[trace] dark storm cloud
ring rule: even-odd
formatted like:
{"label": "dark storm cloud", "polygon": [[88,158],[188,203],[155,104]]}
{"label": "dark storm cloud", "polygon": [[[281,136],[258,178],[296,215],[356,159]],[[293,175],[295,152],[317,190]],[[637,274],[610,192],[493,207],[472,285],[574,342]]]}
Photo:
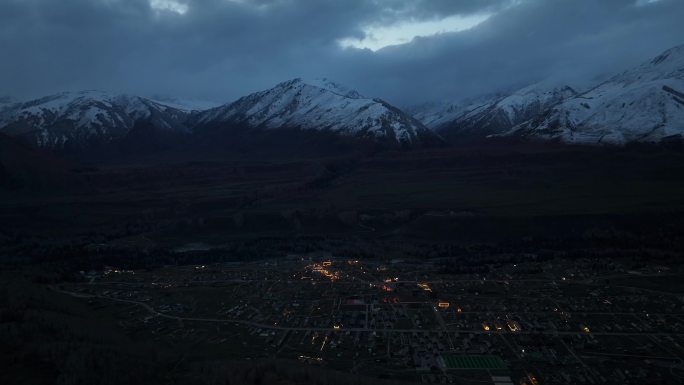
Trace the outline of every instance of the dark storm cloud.
{"label": "dark storm cloud", "polygon": [[[289,78],[328,76],[365,92],[403,105],[435,98],[467,96],[557,75],[574,82],[624,69],[671,46],[683,43],[684,0],[639,1],[633,0],[295,0],[177,0],[188,7],[184,14],[153,9],[147,0],[0,0],[0,94],[30,96],[67,89],[99,88],[125,92],[229,100]],[[412,43],[378,50],[342,49],[336,41],[346,37],[364,38],[364,26],[391,24],[409,20],[427,20],[454,15],[486,14],[494,16],[471,30],[415,39]]]}
{"label": "dark storm cloud", "polygon": [[[677,0],[660,0],[640,6],[635,1],[619,0],[584,1],[574,0],[539,1],[524,1],[499,13],[472,30],[429,38],[416,39],[412,44],[387,48],[377,53],[369,63],[369,87],[400,99],[399,103],[409,103],[415,94],[427,99],[448,96],[457,97],[495,91],[504,87],[514,87],[551,77],[577,85],[624,70],[645,60],[667,48],[684,43],[684,25],[681,21],[684,14],[684,2]],[[382,73],[391,74],[388,82]]]}
{"label": "dark storm cloud", "polygon": [[436,17],[455,14],[468,14],[479,13],[501,9],[502,7],[515,4],[516,0],[462,0],[460,1],[450,0],[387,0],[379,2],[384,7],[385,11],[389,11],[393,13],[407,17],[421,18],[428,17]]}

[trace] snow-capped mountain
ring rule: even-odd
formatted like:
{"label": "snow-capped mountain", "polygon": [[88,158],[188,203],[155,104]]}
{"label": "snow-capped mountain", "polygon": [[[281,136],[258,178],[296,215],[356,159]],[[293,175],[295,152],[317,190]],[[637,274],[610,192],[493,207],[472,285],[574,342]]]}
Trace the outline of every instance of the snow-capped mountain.
{"label": "snow-capped mountain", "polygon": [[464,115],[458,123],[462,130],[480,130],[484,133],[498,133],[506,131],[516,125],[537,116],[548,108],[578,94],[574,89],[566,85],[557,86],[546,83],[537,83],[519,90],[495,103],[487,108]]}
{"label": "snow-capped mountain", "polygon": [[539,116],[514,128],[511,134],[561,140],[568,143],[599,144],[597,143],[622,144],[635,141],[656,142],[668,137],[681,137],[684,133],[684,44],[668,50],[651,60],[637,67],[617,75],[588,91],[555,106]]}
{"label": "snow-capped mountain", "polygon": [[450,125],[457,121],[463,116],[469,112],[474,113],[485,109],[494,104],[506,95],[499,93],[481,95],[473,98],[467,98],[459,100],[449,100],[425,103],[417,106],[407,107],[405,110],[418,120],[431,129],[439,131],[443,127]]}
{"label": "snow-capped mountain", "polygon": [[[219,127],[228,137],[234,127],[308,129],[327,130],[339,134],[383,140],[401,144],[418,145],[429,143],[441,143],[441,138],[416,120],[382,100],[363,97],[357,92],[326,79],[320,79],[308,82],[296,79],[278,85],[272,89],[247,96],[232,103],[217,107],[203,103],[189,103],[182,101],[159,101],[135,96],[111,94],[99,91],[65,92],[25,102],[3,102],[0,106],[0,133],[25,139],[39,147],[58,148],[86,147],[91,143],[108,143],[129,137],[140,123],[159,132],[185,133],[202,135],[202,127]],[[135,130],[134,140],[156,141],[155,136],[141,137],[139,130]]]}
{"label": "snow-capped mountain", "polygon": [[290,132],[310,138],[309,130],[318,130],[318,139],[328,135],[371,139],[386,143],[415,146],[443,143],[443,137],[455,141],[501,135],[514,135],[561,140],[568,143],[595,144],[599,143],[620,144],[635,141],[658,142],[665,138],[684,136],[684,44],[668,50],[646,63],[617,75],[583,93],[578,93],[571,87],[548,81],[540,82],[512,92],[485,95],[456,102],[429,103],[410,109],[410,115],[380,99],[366,97],[353,90],[326,79],[307,81],[295,79],[281,83],[270,89],[252,94],[221,106],[203,103],[191,103],[176,100],[163,102],[137,96],[111,94],[99,91],[66,92],[20,103],[9,98],[0,98],[0,134],[22,138],[39,147],[56,148],[84,147],[92,143],[109,143],[121,139],[153,145],[159,140],[169,139],[175,143],[188,137],[168,134],[187,134],[207,143],[218,135],[236,143],[234,134],[239,133],[242,140],[256,136],[273,139],[272,130],[281,129],[277,134],[287,136]]}
{"label": "snow-capped mountain", "polygon": [[285,128],[327,130],[346,135],[384,140],[407,145],[412,145],[442,141],[437,135],[415,119],[380,99],[367,98],[352,90],[326,79],[307,81],[298,78],[278,84],[274,88],[249,95],[229,104],[200,113],[195,124],[202,126],[213,126],[229,124],[268,129]]}
{"label": "snow-capped mountain", "polygon": [[496,94],[488,95],[455,103],[448,103],[438,104],[433,108],[424,109],[415,113],[414,116],[425,124],[448,137],[457,138],[465,136],[483,138],[491,134],[506,132],[516,125],[526,121],[538,115],[550,107],[578,94],[574,89],[566,85],[559,85],[547,81],[533,84],[506,95]]}
{"label": "snow-capped mountain", "polygon": [[80,92],[65,92],[30,101],[11,104],[0,113],[0,132],[12,136],[24,138],[40,147],[59,148],[70,146],[77,147],[92,141],[105,143],[123,137],[131,131],[137,123],[143,121],[160,130],[182,131],[187,130],[183,123],[187,116],[185,112],[141,97],[124,95],[114,95],[99,91],[84,91]]}

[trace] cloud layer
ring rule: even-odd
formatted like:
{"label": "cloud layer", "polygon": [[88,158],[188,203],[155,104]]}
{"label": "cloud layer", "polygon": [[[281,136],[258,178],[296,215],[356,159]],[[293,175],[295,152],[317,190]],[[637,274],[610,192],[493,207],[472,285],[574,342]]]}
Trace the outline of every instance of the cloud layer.
{"label": "cloud layer", "polygon": [[[293,77],[330,77],[368,94],[402,105],[443,98],[455,98],[490,92],[553,76],[569,82],[581,82],[624,69],[684,41],[684,0],[461,0],[154,0],[1,0],[0,13],[0,94],[28,97],[57,91],[94,88],[149,95],[153,94],[227,101]],[[489,14],[489,19],[468,30],[431,35],[429,31],[407,43],[374,50],[341,47],[339,41],[350,38],[363,39],[366,32],[393,25],[433,22],[452,17],[466,17]]]}

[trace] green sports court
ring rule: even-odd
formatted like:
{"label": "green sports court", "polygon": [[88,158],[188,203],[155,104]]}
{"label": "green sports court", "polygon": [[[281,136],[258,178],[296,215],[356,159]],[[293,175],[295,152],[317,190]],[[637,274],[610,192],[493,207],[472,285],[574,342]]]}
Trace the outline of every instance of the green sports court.
{"label": "green sports court", "polygon": [[506,366],[503,360],[497,356],[487,355],[461,355],[449,354],[443,356],[444,361],[448,369],[505,369]]}

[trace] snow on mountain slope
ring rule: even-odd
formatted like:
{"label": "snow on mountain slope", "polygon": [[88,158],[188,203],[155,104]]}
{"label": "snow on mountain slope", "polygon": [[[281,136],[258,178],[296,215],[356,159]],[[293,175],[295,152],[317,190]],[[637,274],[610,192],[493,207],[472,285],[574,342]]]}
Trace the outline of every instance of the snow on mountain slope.
{"label": "snow on mountain slope", "polygon": [[502,133],[508,131],[513,127],[538,115],[548,108],[578,94],[574,89],[566,85],[558,86],[545,83],[537,83],[519,90],[486,108],[466,114],[459,119],[453,127],[457,132],[474,134],[479,136]]}
{"label": "snow on mountain slope", "polygon": [[514,128],[510,134],[561,140],[570,143],[596,144],[600,143],[615,144],[622,144],[635,141],[656,142],[668,137],[684,135],[684,44],[668,50],[651,60],[635,68],[619,74],[590,90],[555,106],[542,115]]}
{"label": "snow on mountain slope", "polygon": [[454,101],[443,101],[427,103],[417,106],[407,108],[406,110],[415,118],[431,129],[438,130],[443,127],[453,123],[461,118],[465,115],[474,114],[491,106],[503,97],[501,94],[492,94],[490,95],[483,95],[476,98],[470,98]]}
{"label": "snow on mountain slope", "polygon": [[273,88],[246,96],[230,104],[203,112],[199,116],[197,124],[202,125],[238,124],[258,128],[274,129],[279,128],[288,128],[330,130],[347,135],[384,139],[404,144],[417,144],[427,141],[442,141],[439,137],[418,121],[380,99],[365,98],[357,92],[325,79],[321,79],[309,82],[301,79],[294,79],[277,85]]}
{"label": "snow on mountain slope", "polygon": [[438,105],[431,110],[429,109],[418,112],[414,116],[425,124],[441,133],[446,137],[459,139],[466,136],[471,137],[483,138],[488,135],[505,132],[518,124],[535,117],[546,109],[578,93],[569,86],[556,84],[548,81],[533,84],[506,95],[498,94],[489,95],[456,103]]}
{"label": "snow on mountain slope", "polygon": [[315,78],[317,79],[305,80],[301,81],[312,86],[327,90],[329,91],[348,98],[360,99],[365,97],[358,93],[358,92],[338,83],[336,83],[326,78]]}
{"label": "snow on mountain slope", "polygon": [[65,92],[30,101],[13,104],[0,113],[0,132],[13,136],[23,137],[40,147],[60,148],[69,145],[78,146],[87,141],[107,142],[124,136],[140,121],[148,122],[156,128],[166,130],[186,130],[182,123],[186,116],[185,112],[137,96],[113,95],[99,91],[83,91],[79,92]]}
{"label": "snow on mountain slope", "polygon": [[418,120],[426,126],[433,129],[442,125],[447,122],[450,122],[457,118],[463,111],[463,107],[461,103],[448,101],[437,101],[435,102],[429,102],[404,108],[405,111]]}
{"label": "snow on mountain slope", "polygon": [[530,116],[539,114],[542,110],[569,98],[576,96],[577,92],[572,88],[566,85],[558,86],[550,86],[547,84],[535,84],[517,91],[509,96],[496,103],[495,107],[503,112],[504,114],[511,123],[518,122]]}
{"label": "snow on mountain slope", "polygon": [[188,99],[164,98],[152,98],[148,100],[150,100],[158,104],[176,109],[176,110],[183,111],[187,113],[195,112],[199,112],[218,107],[223,104],[218,102],[208,100]]}

